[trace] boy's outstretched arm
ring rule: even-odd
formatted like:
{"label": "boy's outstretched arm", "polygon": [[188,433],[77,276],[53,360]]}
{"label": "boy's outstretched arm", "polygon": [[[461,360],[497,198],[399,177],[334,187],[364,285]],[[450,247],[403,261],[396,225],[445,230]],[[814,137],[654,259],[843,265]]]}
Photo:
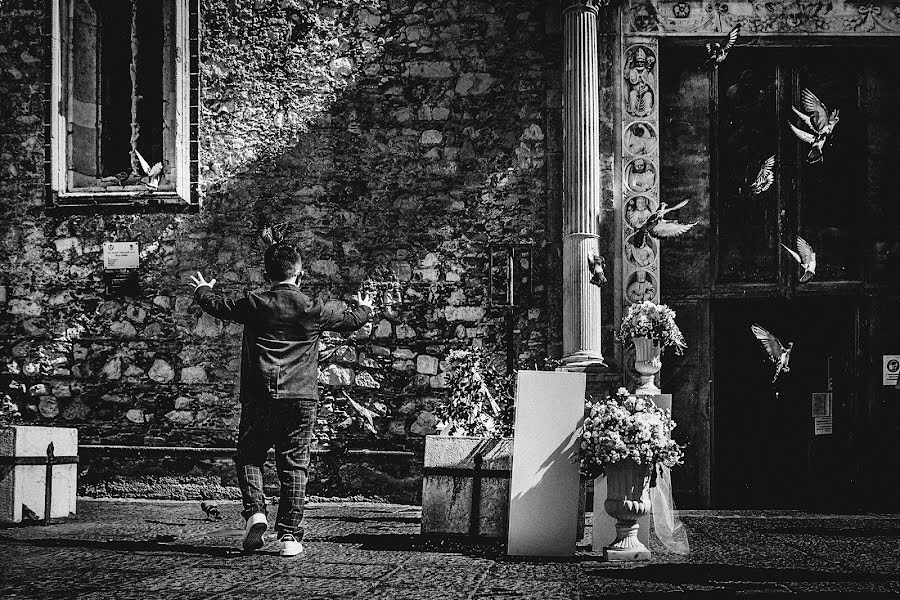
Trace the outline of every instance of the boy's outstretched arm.
{"label": "boy's outstretched arm", "polygon": [[352,311],[342,302],[330,302],[326,304],[322,313],[321,322],[323,329],[340,332],[351,332],[357,330],[370,320],[373,313],[372,296],[358,292],[355,298],[357,305]]}
{"label": "boy's outstretched arm", "polygon": [[213,286],[217,280],[214,278],[207,282],[198,270],[197,276],[190,276],[191,280],[195,286],[194,295],[195,299],[204,311],[217,318],[241,323],[245,323],[249,305],[246,298],[235,300],[225,298],[213,292]]}

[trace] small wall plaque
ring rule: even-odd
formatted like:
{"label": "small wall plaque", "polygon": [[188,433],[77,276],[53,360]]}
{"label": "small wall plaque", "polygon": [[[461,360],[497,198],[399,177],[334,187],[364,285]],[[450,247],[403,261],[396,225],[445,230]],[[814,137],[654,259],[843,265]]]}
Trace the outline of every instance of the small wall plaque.
{"label": "small wall plaque", "polygon": [[814,418],[819,417],[830,417],[832,414],[832,396],[830,392],[821,392],[819,393],[812,393],[811,413]]}
{"label": "small wall plaque", "polygon": [[829,416],[825,417],[814,417],[814,435],[828,435],[833,433],[833,417]]}
{"label": "small wall plaque", "polygon": [[900,355],[883,355],[882,385],[888,386],[898,384],[898,375],[900,375]]}
{"label": "small wall plaque", "polygon": [[103,249],[104,272],[103,277],[106,288],[106,294],[114,296],[137,296],[139,292],[139,242],[104,242]]}

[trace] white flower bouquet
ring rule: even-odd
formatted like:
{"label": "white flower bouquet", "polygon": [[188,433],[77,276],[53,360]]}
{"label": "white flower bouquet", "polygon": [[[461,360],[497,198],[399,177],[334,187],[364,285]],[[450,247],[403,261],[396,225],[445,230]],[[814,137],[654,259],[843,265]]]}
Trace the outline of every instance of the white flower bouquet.
{"label": "white flower bouquet", "polygon": [[683,450],[670,436],[675,424],[668,411],[657,407],[652,401],[631,394],[624,388],[619,388],[616,394],[603,400],[586,402],[586,414],[581,432],[580,449],[581,472],[593,479],[604,473],[607,466],[622,460],[631,460],[639,464],[657,465],[671,467],[682,462]]}
{"label": "white flower bouquet", "polygon": [[687,347],[682,333],[675,322],[676,313],[666,305],[656,304],[650,301],[646,301],[641,303],[630,305],[616,334],[617,339],[622,342],[626,342],[633,338],[638,337],[650,338],[663,347],[673,346],[677,354],[681,354],[683,349]]}

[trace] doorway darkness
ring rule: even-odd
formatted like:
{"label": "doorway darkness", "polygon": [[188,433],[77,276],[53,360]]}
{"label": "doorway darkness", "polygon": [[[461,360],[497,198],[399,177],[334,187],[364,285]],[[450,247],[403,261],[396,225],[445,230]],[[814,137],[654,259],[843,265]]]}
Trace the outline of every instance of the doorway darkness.
{"label": "doorway darkness", "polygon": [[[833,296],[786,299],[724,300],[713,304],[713,457],[712,488],[713,504],[719,508],[849,510],[856,462],[851,452],[852,409],[857,395],[855,352],[857,345],[857,309],[852,298]],[[781,375],[773,385],[774,365],[749,329],[756,322],[777,336],[783,344],[794,341],[789,372]],[[813,394],[831,392],[833,434],[814,435]]]}

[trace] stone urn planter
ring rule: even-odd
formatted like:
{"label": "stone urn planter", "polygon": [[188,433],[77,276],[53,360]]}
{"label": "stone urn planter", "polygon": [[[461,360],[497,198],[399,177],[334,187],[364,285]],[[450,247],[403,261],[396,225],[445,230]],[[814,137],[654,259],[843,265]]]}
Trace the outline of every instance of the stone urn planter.
{"label": "stone urn planter", "polygon": [[645,395],[655,395],[660,394],[660,389],[655,385],[654,378],[661,368],[661,362],[660,357],[662,349],[658,341],[651,338],[643,337],[636,337],[632,338],[635,349],[635,368],[640,374],[641,383],[635,391],[636,394]]}
{"label": "stone urn planter", "polygon": [[613,561],[625,561],[650,560],[650,552],[638,538],[638,519],[649,514],[651,506],[649,492],[652,465],[640,465],[630,460],[623,460],[606,466],[607,495],[604,505],[605,511],[616,520],[616,539],[608,546],[604,547],[603,554],[604,560]]}
{"label": "stone urn planter", "polygon": [[513,438],[496,438],[428,435],[425,446],[421,533],[426,534],[445,534],[466,535],[489,538],[505,538],[507,534]]}
{"label": "stone urn planter", "polygon": [[0,428],[0,520],[18,522],[28,519],[41,519],[47,525],[50,519],[66,517],[76,512],[78,429],[71,428],[15,425]]}

